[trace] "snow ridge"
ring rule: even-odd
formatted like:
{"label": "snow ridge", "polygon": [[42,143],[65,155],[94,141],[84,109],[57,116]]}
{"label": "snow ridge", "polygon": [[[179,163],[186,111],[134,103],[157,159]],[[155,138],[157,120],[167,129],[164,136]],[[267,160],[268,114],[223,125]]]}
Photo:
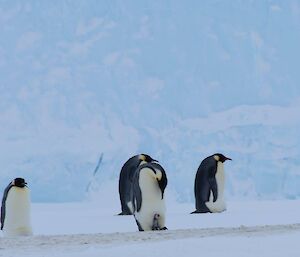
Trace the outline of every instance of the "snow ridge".
{"label": "snow ridge", "polygon": [[38,249],[45,250],[55,247],[56,251],[59,248],[65,249],[69,247],[89,245],[99,246],[104,245],[120,245],[134,242],[139,243],[152,242],[166,240],[173,240],[195,238],[200,238],[224,236],[245,236],[243,237],[265,236],[285,233],[300,232],[300,223],[293,224],[257,226],[248,227],[244,226],[227,228],[218,227],[218,228],[185,229],[162,231],[119,233],[105,234],[84,234],[70,235],[48,236],[38,236],[18,238],[1,238],[0,245],[1,250],[7,250],[14,248],[21,252],[24,251],[29,251],[36,248]]}

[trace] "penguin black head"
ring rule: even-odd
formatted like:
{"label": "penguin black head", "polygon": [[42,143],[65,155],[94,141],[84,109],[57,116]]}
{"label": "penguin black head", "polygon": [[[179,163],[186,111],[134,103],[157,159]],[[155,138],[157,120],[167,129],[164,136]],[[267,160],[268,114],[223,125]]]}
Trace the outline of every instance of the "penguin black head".
{"label": "penguin black head", "polygon": [[227,160],[232,160],[232,159],[227,157],[222,154],[218,153],[214,154],[213,156],[215,160],[223,163]]}
{"label": "penguin black head", "polygon": [[139,160],[142,161],[144,161],[148,163],[155,162],[159,162],[148,155],[146,154],[140,154],[139,156]]}
{"label": "penguin black head", "polygon": [[12,183],[13,183],[14,186],[22,188],[26,186],[27,184],[23,178],[15,178]]}

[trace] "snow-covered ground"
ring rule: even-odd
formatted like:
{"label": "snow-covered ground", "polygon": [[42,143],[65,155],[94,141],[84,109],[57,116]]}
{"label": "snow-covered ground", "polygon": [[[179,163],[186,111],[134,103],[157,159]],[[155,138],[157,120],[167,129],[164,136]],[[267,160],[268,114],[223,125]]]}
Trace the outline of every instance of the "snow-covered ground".
{"label": "snow-covered ground", "polygon": [[300,246],[297,242],[300,235],[300,201],[286,201],[252,202],[246,201],[244,202],[228,202],[228,211],[218,214],[206,214],[190,215],[189,212],[193,210],[193,206],[189,204],[173,204],[169,202],[167,220],[168,231],[154,232],[138,232],[133,217],[129,216],[117,216],[118,210],[117,205],[112,204],[115,208],[101,206],[101,202],[53,204],[33,204],[32,217],[35,236],[22,238],[0,238],[0,256],[10,257],[25,256],[39,257],[58,256],[64,257],[103,256],[192,256],[196,255],[207,256],[222,256],[225,252],[227,256],[278,256],[299,257],[300,251]]}

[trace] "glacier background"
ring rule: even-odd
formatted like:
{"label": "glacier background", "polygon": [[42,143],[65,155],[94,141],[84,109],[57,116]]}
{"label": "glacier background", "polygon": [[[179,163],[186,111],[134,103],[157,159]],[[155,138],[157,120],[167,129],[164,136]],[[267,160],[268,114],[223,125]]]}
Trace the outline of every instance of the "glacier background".
{"label": "glacier background", "polygon": [[[193,202],[193,184],[196,171],[202,159],[216,152],[220,152],[232,158],[232,162],[225,164],[227,179],[226,195],[232,199],[295,199],[300,197],[300,112],[300,50],[300,2],[295,0],[233,1],[208,0],[204,1],[98,1],[94,0],[84,1],[32,1],[0,1],[0,98],[0,188],[4,189],[10,180],[17,176],[25,177],[31,186],[33,202],[80,201],[89,198],[90,193],[117,194],[117,188],[109,187],[114,193],[102,189],[112,182],[116,186],[121,165],[131,156],[139,152],[147,153],[162,163],[169,177],[169,189],[173,191],[178,201]],[[97,174],[93,177],[93,171],[102,152],[103,160]]]}

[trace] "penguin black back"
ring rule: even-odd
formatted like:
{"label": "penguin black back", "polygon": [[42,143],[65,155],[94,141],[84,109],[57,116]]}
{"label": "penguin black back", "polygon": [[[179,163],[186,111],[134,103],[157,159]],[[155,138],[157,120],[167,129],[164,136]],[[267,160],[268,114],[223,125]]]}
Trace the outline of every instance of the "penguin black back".
{"label": "penguin black back", "polygon": [[[211,186],[215,187],[213,181],[213,179],[216,173],[217,169],[216,159],[211,158],[211,156],[206,158],[201,162],[201,163],[197,171],[196,178],[195,177],[194,191],[196,202],[196,210],[200,210],[204,212],[209,212],[209,209],[203,204],[209,200]],[[212,183],[207,183],[207,182],[210,178],[211,182]]]}

